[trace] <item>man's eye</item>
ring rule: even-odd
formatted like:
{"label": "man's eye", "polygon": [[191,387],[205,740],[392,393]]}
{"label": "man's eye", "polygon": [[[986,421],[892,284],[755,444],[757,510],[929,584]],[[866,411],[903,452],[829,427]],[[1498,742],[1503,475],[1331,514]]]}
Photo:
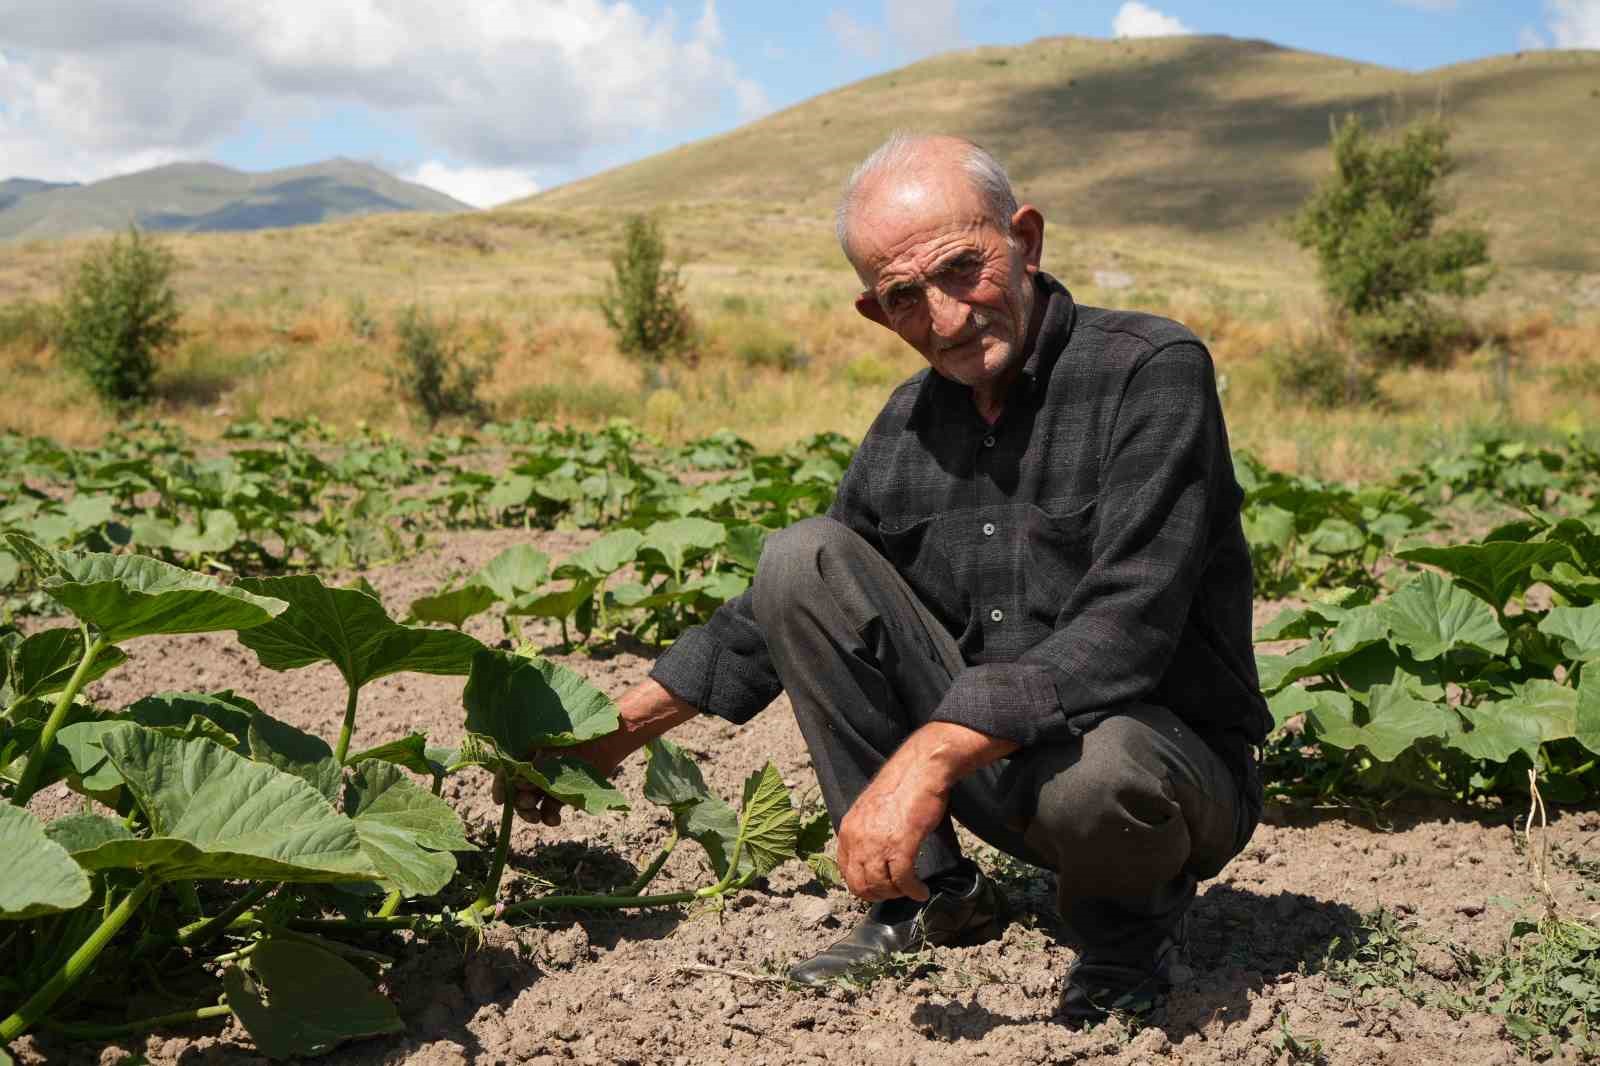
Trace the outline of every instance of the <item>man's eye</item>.
{"label": "man's eye", "polygon": [[909,308],[915,300],[915,293],[908,289],[897,289],[890,292],[885,299],[890,309],[899,310]]}

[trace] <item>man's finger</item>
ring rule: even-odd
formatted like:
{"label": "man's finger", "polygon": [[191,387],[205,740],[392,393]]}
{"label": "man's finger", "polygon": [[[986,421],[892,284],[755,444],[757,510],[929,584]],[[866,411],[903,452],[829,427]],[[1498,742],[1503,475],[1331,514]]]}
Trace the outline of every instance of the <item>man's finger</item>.
{"label": "man's finger", "polygon": [[915,872],[914,853],[910,857],[899,855],[891,856],[888,866],[893,888],[892,895],[903,896],[922,902],[928,900],[930,896],[928,887]]}

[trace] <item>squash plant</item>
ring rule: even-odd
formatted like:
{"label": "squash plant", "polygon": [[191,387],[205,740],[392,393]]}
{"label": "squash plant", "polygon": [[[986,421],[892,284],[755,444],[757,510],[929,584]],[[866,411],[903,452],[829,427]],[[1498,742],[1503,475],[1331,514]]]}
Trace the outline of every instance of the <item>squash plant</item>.
{"label": "squash plant", "polygon": [[[617,727],[616,707],[576,674],[546,660],[483,647],[459,632],[398,625],[366,590],[331,588],[310,575],[239,583],[231,587],[152,559],[52,551],[14,536],[9,546],[39,574],[42,589],[79,618],[77,628],[0,635],[1,754],[0,840],[12,862],[0,884],[0,1044],[43,1025],[73,1037],[109,1037],[235,1015],[265,1055],[276,1058],[322,1054],[350,1039],[401,1031],[401,1021],[368,972],[388,959],[349,941],[401,928],[424,934],[561,908],[611,909],[714,902],[797,857],[828,878],[826,815],[803,824],[773,766],[750,776],[738,811],[710,793],[692,760],[664,740],[651,746],[644,795],[667,810],[674,828],[667,845],[630,884],[610,894],[548,895],[506,904],[499,899],[512,813],[504,808],[485,877],[463,877],[456,856],[476,850],[459,817],[438,794],[441,778],[471,765],[514,775],[595,814],[626,806],[627,800],[591,767],[560,752]],[[116,643],[159,634],[230,630],[272,670],[333,663],[350,693],[335,745],[232,693],[164,693],[111,712],[83,699],[85,683],[124,660]],[[359,690],[371,680],[403,669],[465,675],[463,734],[457,749],[431,748],[419,733],[352,753]],[[94,1019],[96,975],[119,975],[132,966],[183,971],[185,988],[211,983],[211,1000],[109,1025]],[[708,884],[678,892],[645,893],[679,839],[696,840],[707,852]],[[39,786],[58,780],[101,804],[98,811],[41,822],[23,803]]]}

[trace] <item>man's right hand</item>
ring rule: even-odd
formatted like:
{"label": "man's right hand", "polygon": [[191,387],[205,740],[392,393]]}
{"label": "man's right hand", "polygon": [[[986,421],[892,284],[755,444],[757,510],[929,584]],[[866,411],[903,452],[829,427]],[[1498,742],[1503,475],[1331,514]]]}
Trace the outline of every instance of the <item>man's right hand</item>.
{"label": "man's right hand", "polygon": [[[657,682],[647,679],[618,700],[619,728],[615,732],[575,746],[529,753],[529,758],[536,760],[538,756],[558,754],[581,759],[593,766],[605,777],[610,777],[627,757],[653,739],[697,714],[696,708],[675,697]],[[563,802],[531,784],[514,782],[509,785],[514,810],[522,820],[553,826],[560,825]],[[496,774],[492,787],[492,797],[497,806],[506,802],[508,785],[503,774]]]}

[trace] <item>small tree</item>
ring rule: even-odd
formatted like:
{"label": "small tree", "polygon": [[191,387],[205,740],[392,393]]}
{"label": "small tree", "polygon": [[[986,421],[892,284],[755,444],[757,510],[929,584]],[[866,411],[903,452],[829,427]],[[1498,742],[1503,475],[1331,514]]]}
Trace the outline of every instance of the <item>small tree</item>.
{"label": "small tree", "polygon": [[170,252],[131,227],[127,232],[90,248],[77,265],[76,274],[62,301],[60,342],[65,357],[84,372],[96,393],[109,404],[120,406],[138,405],[149,397],[156,370],[156,357],[181,339],[179,307],[172,282],[176,262]]}
{"label": "small tree", "polygon": [[1348,335],[1368,354],[1410,361],[1431,357],[1450,330],[1450,321],[1429,298],[1435,294],[1464,297],[1479,293],[1487,282],[1487,233],[1473,226],[1435,232],[1444,205],[1438,186],[1456,167],[1447,147],[1449,130],[1437,117],[1412,125],[1397,141],[1379,142],[1353,114],[1333,129],[1334,174],[1293,217],[1292,232],[1300,246],[1316,250],[1324,286]]}
{"label": "small tree", "polygon": [[472,360],[454,322],[436,322],[427,312],[411,304],[402,310],[396,322],[395,333],[398,343],[398,362],[391,372],[391,380],[402,393],[419,407],[431,427],[445,416],[487,417],[488,405],[479,397],[478,390],[492,375],[492,352],[485,352],[481,358]]}
{"label": "small tree", "polygon": [[632,215],[625,222],[623,245],[612,258],[613,272],[600,305],[607,323],[617,335],[619,348],[625,354],[646,362],[656,362],[683,349],[691,338],[692,318],[682,302],[683,285],[678,270],[665,264],[665,245],[655,220],[642,215]]}

